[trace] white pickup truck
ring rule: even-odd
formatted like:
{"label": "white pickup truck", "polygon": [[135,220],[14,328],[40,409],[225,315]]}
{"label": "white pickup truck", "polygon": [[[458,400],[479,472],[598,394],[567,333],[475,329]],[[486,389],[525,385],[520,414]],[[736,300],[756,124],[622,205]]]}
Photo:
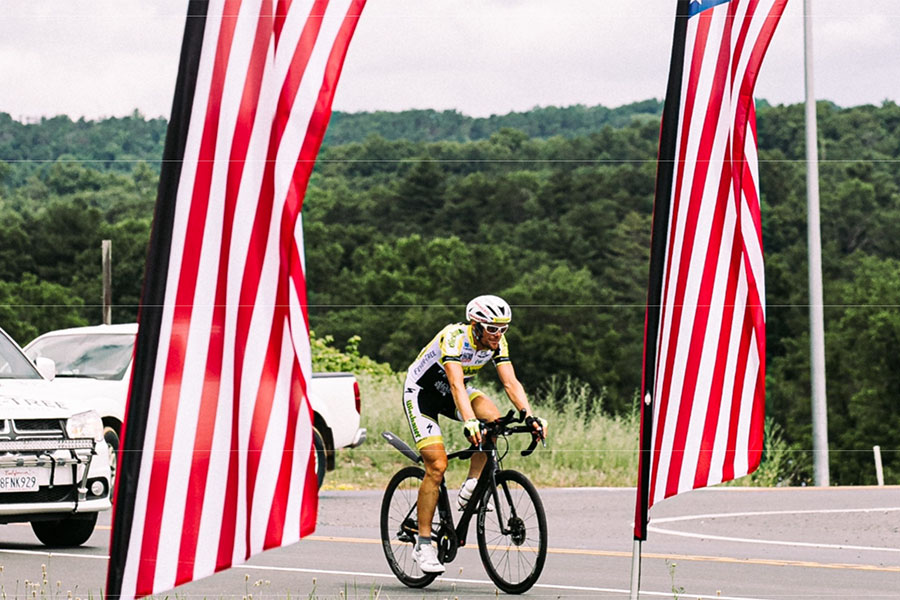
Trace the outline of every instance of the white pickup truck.
{"label": "white pickup truck", "polygon": [[99,415],[59,395],[39,370],[53,369],[51,362],[43,360],[35,367],[6,333],[0,328],[0,523],[30,522],[34,532],[43,543],[50,546],[78,546],[87,541],[93,533],[99,512],[110,508],[111,473],[109,449],[103,439],[103,426]]}
{"label": "white pickup truck", "polygon": [[[52,379],[61,396],[74,396],[99,413],[103,420],[105,440],[114,450],[118,448],[131,374],[133,349],[138,327],[137,323],[72,328],[48,332],[36,338],[24,348],[25,354],[35,363],[42,359],[52,359],[55,368]],[[326,471],[335,469],[335,449],[362,445],[366,438],[366,430],[360,427],[360,392],[355,376],[349,373],[315,373],[309,387],[310,403],[314,412],[314,443],[316,450],[316,466],[320,488],[324,480]]]}

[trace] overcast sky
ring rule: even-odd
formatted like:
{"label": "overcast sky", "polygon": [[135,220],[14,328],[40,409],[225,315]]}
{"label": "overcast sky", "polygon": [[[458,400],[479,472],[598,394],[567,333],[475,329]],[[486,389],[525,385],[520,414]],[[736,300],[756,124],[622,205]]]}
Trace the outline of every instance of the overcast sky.
{"label": "overcast sky", "polygon": [[[474,117],[551,105],[600,104],[610,107],[664,95],[674,22],[675,0],[369,0],[349,51],[333,108],[344,111],[400,110],[411,108],[456,109]],[[0,110],[20,119],[61,114],[92,119],[126,115],[137,109],[146,116],[169,116],[187,5],[185,0],[0,0]],[[816,97],[846,106],[900,99],[900,0],[870,0],[863,2],[812,0]],[[756,96],[776,104],[803,101],[803,0],[791,0],[761,70]]]}

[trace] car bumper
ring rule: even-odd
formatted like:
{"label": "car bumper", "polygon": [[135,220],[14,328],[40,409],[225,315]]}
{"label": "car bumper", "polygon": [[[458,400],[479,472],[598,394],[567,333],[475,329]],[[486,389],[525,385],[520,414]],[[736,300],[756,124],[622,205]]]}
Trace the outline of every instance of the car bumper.
{"label": "car bumper", "polygon": [[46,515],[62,515],[103,511],[111,508],[110,493],[111,488],[108,449],[104,442],[99,442],[89,449],[47,451],[43,453],[7,453],[0,456],[0,469],[6,470],[11,469],[21,470],[34,477],[35,488],[0,492],[0,523],[31,520]]}
{"label": "car bumper", "polygon": [[106,511],[112,507],[108,495],[107,497],[93,500],[44,503],[42,502],[13,504],[0,506],[0,522],[5,523],[19,521],[31,521],[35,516],[50,515],[66,515],[74,513],[85,513]]}

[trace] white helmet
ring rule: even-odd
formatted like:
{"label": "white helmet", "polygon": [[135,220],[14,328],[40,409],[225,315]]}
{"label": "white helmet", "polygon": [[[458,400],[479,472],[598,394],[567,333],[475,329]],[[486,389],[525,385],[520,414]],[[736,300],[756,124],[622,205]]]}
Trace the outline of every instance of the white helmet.
{"label": "white helmet", "polygon": [[475,321],[479,323],[492,324],[508,324],[511,320],[511,309],[507,302],[497,296],[491,295],[481,295],[471,300],[466,307],[466,317],[468,321]]}

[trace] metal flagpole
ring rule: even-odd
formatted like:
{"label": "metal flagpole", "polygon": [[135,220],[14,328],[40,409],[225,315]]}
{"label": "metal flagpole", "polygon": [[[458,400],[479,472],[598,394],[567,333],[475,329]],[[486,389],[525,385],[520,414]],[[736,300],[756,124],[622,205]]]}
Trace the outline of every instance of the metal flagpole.
{"label": "metal flagpole", "polygon": [[820,226],[816,107],[813,82],[811,7],[812,0],[804,0],[805,82],[806,149],[807,161],[809,285],[810,335],[810,349],[814,474],[814,481],[817,486],[829,486],[827,419],[824,338],[824,328]]}
{"label": "metal flagpole", "polygon": [[630,600],[639,600],[640,571],[641,563],[641,542],[639,539],[635,539],[633,543],[633,554],[631,580],[630,595]]}
{"label": "metal flagpole", "polygon": [[648,521],[649,489],[649,481],[651,457],[652,419],[652,396],[649,392],[645,394],[641,409],[640,449],[641,453],[637,504],[635,518],[636,532],[634,537],[631,579],[630,600],[638,600],[639,596],[641,565],[641,552],[642,542],[646,537],[646,532]]}
{"label": "metal flagpole", "polygon": [[677,0],[672,51],[666,95],[662,115],[653,214],[647,304],[647,311],[645,316],[644,353],[641,412],[639,473],[636,500],[631,586],[631,600],[638,600],[641,568],[641,545],[647,534],[652,446],[654,377],[657,352],[657,341],[662,298],[662,285],[673,178],[675,170],[676,149],[689,10],[689,0]]}

